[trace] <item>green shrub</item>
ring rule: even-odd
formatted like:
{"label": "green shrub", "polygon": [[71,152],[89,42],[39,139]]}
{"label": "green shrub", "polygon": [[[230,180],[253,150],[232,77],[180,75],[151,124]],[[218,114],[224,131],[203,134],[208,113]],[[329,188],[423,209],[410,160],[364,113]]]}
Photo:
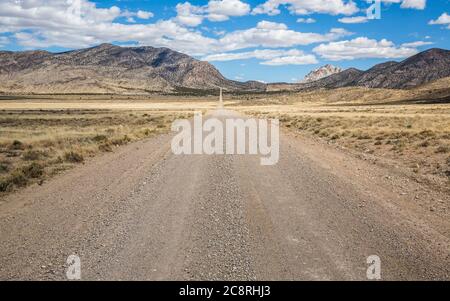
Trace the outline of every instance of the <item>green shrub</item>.
{"label": "green shrub", "polygon": [[30,164],[21,168],[22,174],[27,178],[38,178],[42,176],[44,172],[44,168],[41,164],[34,162]]}
{"label": "green shrub", "polygon": [[46,156],[46,153],[42,151],[32,150],[28,150],[24,152],[22,156],[24,160],[28,161],[32,161],[39,160],[41,157]]}
{"label": "green shrub", "polygon": [[0,191],[3,192],[10,191],[12,190],[14,186],[21,187],[26,185],[28,181],[22,170],[18,170],[14,171],[11,175],[4,179],[0,180]]}
{"label": "green shrub", "polygon": [[4,173],[8,172],[10,168],[9,163],[5,162],[0,162],[0,173]]}
{"label": "green shrub", "polygon": [[0,179],[0,192],[5,192],[9,190],[8,183],[6,180],[7,179]]}
{"label": "green shrub", "polygon": [[146,136],[150,136],[152,132],[152,130],[147,128],[148,129],[144,129],[143,132],[143,134]]}
{"label": "green shrub", "polygon": [[18,140],[14,140],[9,147],[10,150],[23,150],[25,147],[23,143],[22,142]]}
{"label": "green shrub", "polygon": [[93,141],[98,142],[103,142],[107,140],[108,139],[107,136],[103,135],[97,135],[93,137]]}
{"label": "green shrub", "polygon": [[112,148],[110,143],[103,143],[99,145],[99,150],[103,152],[112,152]]}

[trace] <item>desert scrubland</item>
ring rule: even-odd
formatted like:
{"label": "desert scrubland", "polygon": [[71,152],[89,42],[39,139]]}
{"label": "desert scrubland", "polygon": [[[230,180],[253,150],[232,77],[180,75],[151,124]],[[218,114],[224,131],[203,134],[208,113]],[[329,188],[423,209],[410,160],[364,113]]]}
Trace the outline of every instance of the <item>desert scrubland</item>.
{"label": "desert scrubland", "polygon": [[[381,159],[382,163],[396,167],[400,166],[425,179],[445,186],[450,177],[450,103],[441,100],[448,96],[448,78],[410,90],[350,88],[304,92],[287,92],[226,95],[226,107],[248,115],[263,118],[278,118],[284,128],[307,137],[313,137],[354,151],[358,154],[368,155]],[[195,111],[207,112],[215,109],[217,104],[216,96],[132,95],[35,95],[21,96],[2,96],[0,103],[0,192],[5,193],[32,183],[38,183],[99,153],[112,151],[118,146],[169,131],[172,120],[189,116]]]}
{"label": "desert scrubland", "polygon": [[[29,100],[25,104],[19,101],[0,104],[0,195],[19,189],[33,183],[41,184],[44,180],[52,177],[100,153],[111,152],[119,146],[150,137],[169,131],[172,121],[178,118],[186,118],[190,116],[189,111],[180,110],[180,104],[173,106],[168,103],[159,105],[120,103],[112,104],[105,100],[93,104],[87,99],[69,102],[63,98],[51,98],[44,100]],[[205,108],[200,105],[198,109]]]}

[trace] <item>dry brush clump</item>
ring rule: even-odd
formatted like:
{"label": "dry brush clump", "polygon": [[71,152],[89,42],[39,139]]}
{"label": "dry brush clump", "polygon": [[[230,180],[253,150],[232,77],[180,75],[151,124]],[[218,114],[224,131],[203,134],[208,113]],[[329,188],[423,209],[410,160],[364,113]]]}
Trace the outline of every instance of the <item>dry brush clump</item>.
{"label": "dry brush clump", "polygon": [[122,145],[169,131],[172,121],[178,118],[187,118],[192,115],[188,113],[145,111],[147,112],[135,111],[70,110],[7,111],[2,110],[0,116],[0,195],[28,185],[32,183],[40,183],[44,180],[78,164],[82,163],[88,158],[103,152],[109,152]]}

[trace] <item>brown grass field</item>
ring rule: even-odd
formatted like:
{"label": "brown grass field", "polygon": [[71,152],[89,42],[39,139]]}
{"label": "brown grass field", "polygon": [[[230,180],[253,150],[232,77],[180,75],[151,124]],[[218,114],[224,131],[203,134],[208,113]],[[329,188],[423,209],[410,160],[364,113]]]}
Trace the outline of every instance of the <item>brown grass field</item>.
{"label": "brown grass field", "polygon": [[416,175],[448,188],[450,181],[450,125],[449,78],[411,90],[397,90],[354,88],[347,88],[280,95],[242,101],[235,103],[235,109],[245,114],[265,118],[278,118],[283,127],[304,136],[317,138],[338,146],[352,150],[359,154],[369,155],[380,159],[387,164],[396,167],[401,166],[406,168]]}
{"label": "brown grass field", "polygon": [[[351,88],[296,93],[292,92],[251,95],[227,95],[226,107],[253,116],[264,118],[279,118],[283,127],[306,137],[314,137],[359,153],[389,161],[392,165],[406,167],[413,173],[447,186],[450,179],[450,104],[432,101],[448,94],[448,78],[429,85],[406,91],[377,89]],[[176,119],[190,117],[193,111],[205,112],[217,108],[216,96],[190,97],[162,96],[88,96],[72,95],[54,96],[0,96],[0,196],[33,183],[39,183],[100,153],[113,151],[118,146],[169,131],[171,122]]]}
{"label": "brown grass field", "polygon": [[190,112],[170,110],[164,111],[147,109],[131,110],[125,104],[119,109],[108,107],[102,104],[102,108],[89,108],[89,104],[81,103],[55,108],[56,104],[42,102],[37,105],[26,105],[27,109],[15,109],[15,104],[11,105],[0,103],[0,196],[17,189],[33,183],[41,183],[46,179],[56,175],[62,171],[82,163],[87,159],[103,152],[111,152],[117,147],[138,140],[169,131],[172,121],[178,118],[190,118]]}

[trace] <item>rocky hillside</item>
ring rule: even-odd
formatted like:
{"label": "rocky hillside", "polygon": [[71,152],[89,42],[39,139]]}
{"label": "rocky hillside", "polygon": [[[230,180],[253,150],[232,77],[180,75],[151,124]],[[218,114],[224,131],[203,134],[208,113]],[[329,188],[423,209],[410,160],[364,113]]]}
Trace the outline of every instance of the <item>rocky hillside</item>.
{"label": "rocky hillside", "polygon": [[355,68],[350,68],[338,73],[337,73],[316,81],[302,85],[302,88],[312,89],[319,88],[339,88],[348,86],[352,86],[353,84],[364,72]]}
{"label": "rocky hillside", "polygon": [[174,91],[186,89],[215,89],[220,86],[230,90],[241,90],[264,91],[266,85],[255,82],[242,83],[226,79],[215,67],[206,62],[199,61],[187,55],[165,48],[141,47],[121,47],[108,44],[104,44],[92,48],[60,53],[53,53],[42,51],[14,52],[0,52],[0,92],[31,93],[145,93],[157,91]]}
{"label": "rocky hillside", "polygon": [[305,77],[301,82],[304,83],[314,82],[315,81],[343,71],[341,68],[328,64],[312,71],[308,74]]}
{"label": "rocky hillside", "polygon": [[436,80],[441,78],[450,76],[450,51],[447,50],[434,48],[420,53],[401,62],[390,62],[377,65],[363,73],[361,77],[356,80],[354,84],[358,86],[382,88],[407,88],[416,86]]}
{"label": "rocky hillside", "polygon": [[310,83],[301,84],[296,88],[301,89],[334,88],[352,86],[359,86],[373,88],[388,88],[403,89],[417,86],[442,78],[450,76],[450,51],[448,50],[433,48],[415,55],[401,62],[395,62],[391,61],[376,65],[368,70],[363,71],[351,68],[344,71]]}

